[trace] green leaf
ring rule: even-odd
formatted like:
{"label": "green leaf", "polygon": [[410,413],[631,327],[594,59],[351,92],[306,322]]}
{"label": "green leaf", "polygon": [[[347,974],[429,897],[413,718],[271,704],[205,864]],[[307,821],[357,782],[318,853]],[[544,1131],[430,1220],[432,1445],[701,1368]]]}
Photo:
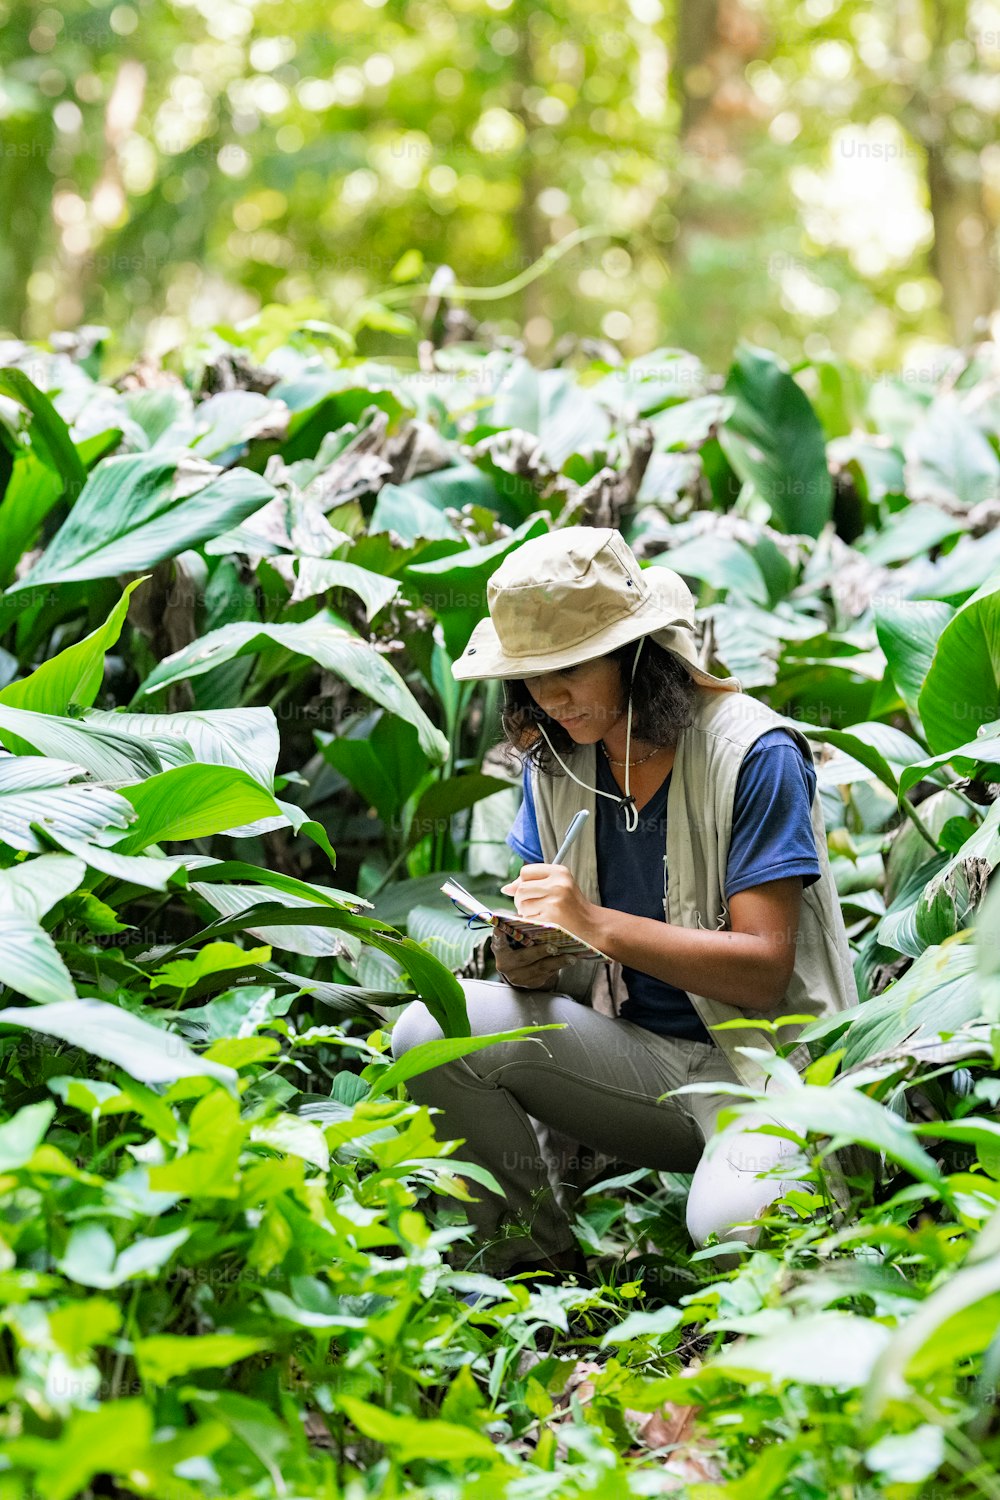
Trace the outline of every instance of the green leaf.
{"label": "green leaf", "polygon": [[652,1311],[637,1311],[630,1314],[618,1325],[605,1333],[600,1342],[600,1348],[629,1342],[636,1339],[647,1339],[654,1340],[673,1331],[681,1321],[683,1313],[677,1308],[666,1306]]}
{"label": "green leaf", "polygon": [[5,1173],[19,1169],[29,1162],[36,1149],[43,1139],[55,1113],[54,1101],[47,1100],[20,1108],[15,1115],[0,1126],[0,1171]]}
{"label": "green leaf", "polygon": [[166,1385],[172,1378],[202,1369],[226,1369],[270,1346],[266,1340],[227,1332],[190,1337],[162,1334],[140,1338],[135,1341],[134,1352],[142,1379],[157,1385]]}
{"label": "green leaf", "polygon": [[681,543],[656,557],[649,566],[667,566],[684,577],[704,581],[713,589],[767,608],[769,601],[768,587],[761,569],[753,555],[732,538],[714,536],[700,536]]}
{"label": "green leaf", "polygon": [[191,1228],[183,1228],[165,1235],[134,1240],[118,1255],[114,1239],[103,1225],[91,1223],[76,1227],[70,1236],[64,1255],[55,1263],[69,1279],[82,1285],[102,1289],[114,1288],[137,1276],[151,1275],[160,1271],[180,1246],[190,1237]]}
{"label": "green leaf", "polygon": [[68,856],[48,854],[0,872],[0,980],[17,993],[44,1004],[74,1002],[76,994],[71,976],[52,938],[41,925],[41,919],[56,903],[78,887],[85,874],[84,862]]}
{"label": "green leaf", "polygon": [[[17,452],[9,479],[0,502],[0,533],[4,541],[3,554],[0,558],[0,584],[5,588],[14,575],[21,557],[37,535],[48,515],[59,500],[64,488],[60,475],[41,456],[40,450],[29,448]],[[26,607],[29,601],[26,595],[17,602],[20,607]]]}
{"label": "green leaf", "polygon": [[800,1039],[813,1041],[839,1033],[846,1046],[842,1069],[853,1068],[880,1056],[915,1055],[913,1050],[940,1044],[941,1032],[957,1032],[981,1014],[975,974],[976,955],[971,943],[947,942],[924,950],[911,967],[879,995],[867,1000],[858,1010],[840,1013],[804,1028]]}
{"label": "green leaf", "polygon": [[971,731],[1000,717],[1000,574],[994,573],[957,611],[941,633],[929,671],[918,698],[918,708],[930,749],[936,754],[968,742]]}
{"label": "green leaf", "polygon": [[64,489],[71,498],[78,496],[84,488],[87,478],[86,471],[73,443],[68,428],[49,400],[21,370],[9,367],[0,370],[0,393],[16,400],[33,414],[32,435],[33,441],[40,439],[48,457],[62,479]]}
{"label": "green leaf", "polygon": [[883,1482],[891,1486],[916,1484],[932,1479],[946,1461],[946,1441],[943,1429],[927,1422],[908,1432],[888,1435],[868,1449],[864,1455],[866,1467],[883,1477]]}
{"label": "green leaf", "polygon": [[986,1308],[974,1321],[971,1339],[956,1340],[953,1336],[955,1325],[963,1314],[1000,1295],[1000,1256],[992,1255],[981,1263],[969,1264],[954,1272],[946,1283],[933,1292],[892,1336],[870,1374],[862,1405],[862,1431],[870,1431],[891,1402],[906,1403],[910,1395],[910,1378],[917,1379],[983,1350],[996,1332],[996,1313],[985,1317]]}
{"label": "green leaf", "polygon": [[48,1004],[35,1009],[6,1008],[0,1011],[0,1024],[14,1026],[62,1039],[93,1055],[115,1063],[142,1083],[171,1083],[178,1079],[205,1076],[215,1079],[234,1091],[238,1077],[232,1070],[210,1062],[194,1053],[179,1036],[149,1023],[113,1004],[88,998]]}
{"label": "green leaf", "polygon": [[506,371],[496,365],[496,390],[491,407],[484,412],[484,418],[495,428],[518,428],[536,436],[552,467],[558,470],[571,455],[603,442],[610,432],[611,424],[608,413],[569,371],[558,369],[536,369],[521,355],[512,358]]}
{"label": "green leaf", "polygon": [[165,714],[121,711],[90,710],[82,717],[85,724],[149,740],[158,746],[162,770],[193,761],[242,769],[269,791],[273,791],[276,766],[280,750],[280,737],[274,711],[268,707],[245,707],[225,709],[206,709]]}
{"label": "green leaf", "polygon": [[0,739],[14,754],[23,754],[26,746],[39,754],[75,764],[98,780],[116,783],[136,781],[161,771],[162,765],[156,746],[134,737],[87,725],[76,720],[0,704]]}
{"label": "green leaf", "polygon": [[[1000,768],[1000,725],[995,724],[981,725],[977,738],[944,753],[923,759],[906,768],[900,776],[900,791],[901,795],[941,766],[952,763],[962,775],[971,777],[977,773],[977,767]],[[1000,780],[1000,770],[997,775],[985,779]]]}
{"label": "green leaf", "polygon": [[[875,721],[853,725],[846,731],[830,729],[796,720],[796,725],[809,739],[835,746],[854,762],[863,767],[898,796],[899,792],[899,777],[902,771],[922,755],[922,747],[909,736],[892,726]],[[826,768],[820,767],[820,777],[836,784],[847,784],[857,778],[856,770],[849,763],[833,762]]]}
{"label": "green leaf", "polygon": [[[319,906],[301,910],[271,902],[256,902],[240,915],[224,917],[196,935],[196,939],[223,937],[245,929],[279,946],[278,926],[318,926],[339,929],[388,955],[408,973],[419,995],[447,1037],[470,1036],[470,1031],[464,990],[456,978],[431,954],[410,939],[401,938],[375,919],[361,917],[345,910],[333,910]],[[211,894],[214,900],[228,899],[233,887],[219,887]]]}
{"label": "green leaf", "polygon": [[260,819],[279,818],[282,824],[287,822],[273,795],[245,772],[231,767],[193,763],[174,767],[137,784],[124,787],[121,794],[133,805],[138,819],[127,836],[115,846],[122,854],[133,854],[154,843],[192,839],[224,832],[236,832]]}
{"label": "green leaf", "polygon": [[743,343],[738,348],[723,391],[734,400],[734,410],[719,430],[719,443],[741,481],[750,483],[771,507],[773,524],[784,531],[817,537],[832,515],[833,494],[822,429],[807,397],[776,354]]}
{"label": "green leaf", "polygon": [[19,1445],[28,1445],[25,1461],[35,1473],[34,1490],[45,1500],[71,1500],[87,1492],[95,1476],[112,1474],[127,1482],[127,1476],[135,1471],[147,1471],[156,1464],[153,1454],[153,1409],[139,1400],[110,1400],[94,1409],[72,1411],[59,1438],[36,1439],[28,1437],[15,1438],[9,1444],[5,1458],[20,1465]]}
{"label": "green leaf", "polygon": [[391,1448],[398,1462],[404,1464],[423,1459],[449,1464],[462,1464],[471,1460],[485,1461],[498,1466],[505,1464],[490,1438],[467,1427],[422,1416],[400,1416],[365,1401],[346,1395],[336,1395],[335,1402],[347,1415],[353,1425],[366,1436]]}
{"label": "green leaf", "polygon": [[[352,959],[360,946],[336,932],[340,922],[307,921],[305,925],[298,925],[306,913],[313,912],[320,918],[330,905],[318,903],[315,897],[282,890],[269,899],[262,891],[247,886],[195,881],[191,887],[193,893],[201,897],[220,914],[220,918],[240,920],[246,914],[242,929],[272,946],[309,957],[335,957]],[[269,913],[282,910],[281,922],[255,920],[266,904]],[[338,909],[347,912],[345,906]]]}
{"label": "green leaf", "polygon": [[31,572],[8,588],[8,594],[54,584],[111,577],[124,572],[140,571],[190,548],[241,521],[275,494],[273,487],[260,476],[242,468],[224,471],[185,450],[170,453],[154,452],[104,459],[92,473],[69,516]]}
{"label": "green leaf", "polygon": [[127,612],[130,595],[145,578],[140,578],[131,582],[105,622],[82,640],[45,662],[29,676],[0,690],[0,703],[50,714],[64,714],[71,704],[90,706],[100,690],[104,674],[105,655],[117,643]]}
{"label": "green leaf", "polygon": [[397,579],[387,577],[347,561],[302,556],[297,559],[296,576],[290,603],[295,604],[331,589],[346,588],[363,600],[367,620],[372,620],[399,592],[400,584]]}
{"label": "green leaf", "polygon": [[735,1378],[756,1380],[764,1376],[777,1383],[791,1382],[802,1385],[852,1389],[865,1387],[877,1362],[890,1340],[890,1329],[872,1319],[838,1311],[824,1311],[807,1316],[790,1318],[778,1332],[742,1340],[728,1346],[711,1360],[709,1368],[724,1371]]}
{"label": "green leaf", "polygon": [[915,423],[905,442],[905,474],[908,497],[913,501],[945,506],[959,504],[969,508],[1000,493],[1000,462],[983,430],[964,412],[954,392],[944,392],[937,395],[920,421]]}
{"label": "green leaf", "polygon": [[[855,1143],[886,1155],[906,1168],[915,1177],[944,1191],[944,1179],[935,1162],[918,1143],[910,1125],[858,1089],[845,1083],[835,1087],[821,1088],[808,1085],[782,1094],[771,1110],[776,1121],[801,1135],[807,1132],[831,1137],[831,1151],[845,1144]],[[734,1105],[736,1113],[745,1113],[754,1106]]]}
{"label": "green leaf", "polygon": [[40,833],[33,830],[32,824],[49,837],[62,835],[72,840],[87,841],[111,829],[124,830],[134,817],[134,810],[121,794],[106,787],[78,779],[84,774],[78,765],[53,758],[27,755],[23,756],[0,756],[0,842],[19,850],[41,853],[48,847]]}
{"label": "green leaf", "polygon": [[[186,857],[124,855],[47,826],[44,831],[49,840],[60,848],[84,861],[88,867],[102,874],[117,880],[164,892],[170,884],[187,885]],[[41,832],[40,825],[35,825],[37,831]]]}
{"label": "green leaf", "polygon": [[315,732],[323,759],[343,775],[369,806],[374,807],[385,824],[394,819],[427,773],[429,763],[420,748],[417,732],[412,725],[387,713],[379,712],[372,726],[372,716],[368,716],[348,735],[335,736],[324,731]]}
{"label": "green leaf", "polygon": [[422,748],[435,763],[447,759],[447,738],[429,720],[398,673],[382,655],[329,611],[321,611],[307,623],[277,625],[237,622],[213,631],[162,661],[139,687],[140,697],[202,673],[243,655],[256,655],[272,646],[311,660],[417,728]]}
{"label": "green leaf", "polygon": [[976,970],[981,998],[983,1017],[994,1027],[1000,1026],[1000,954],[996,936],[1000,929],[1000,883],[995,882],[988,891],[977,915],[976,928]]}
{"label": "green leaf", "polygon": [[920,726],[918,707],[919,695],[932,663],[935,649],[942,632],[955,613],[950,605],[935,600],[907,600],[891,603],[876,600],[873,607],[879,643],[885,655],[894,684],[915,723]]}
{"label": "green leaf", "polygon": [[408,829],[408,844],[412,846],[422,838],[448,825],[454,814],[497,792],[506,790],[510,785],[509,781],[479,773],[472,773],[438,780],[426,788],[419,800]]}
{"label": "green leaf", "polygon": [[228,942],[213,942],[202,947],[193,959],[177,959],[151,972],[150,985],[153,990],[169,987],[183,991],[194,987],[203,978],[228,971],[245,969],[249,966],[266,963],[271,955],[268,947],[247,950]]}

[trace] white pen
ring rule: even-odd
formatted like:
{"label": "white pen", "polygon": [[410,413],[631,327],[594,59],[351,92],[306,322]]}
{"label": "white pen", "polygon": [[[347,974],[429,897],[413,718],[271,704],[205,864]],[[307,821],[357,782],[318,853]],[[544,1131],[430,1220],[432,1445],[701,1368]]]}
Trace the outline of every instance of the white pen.
{"label": "white pen", "polygon": [[569,825],[563,840],[552,861],[553,864],[560,864],[569,848],[577,836],[589,815],[588,809],[582,809],[576,813]]}

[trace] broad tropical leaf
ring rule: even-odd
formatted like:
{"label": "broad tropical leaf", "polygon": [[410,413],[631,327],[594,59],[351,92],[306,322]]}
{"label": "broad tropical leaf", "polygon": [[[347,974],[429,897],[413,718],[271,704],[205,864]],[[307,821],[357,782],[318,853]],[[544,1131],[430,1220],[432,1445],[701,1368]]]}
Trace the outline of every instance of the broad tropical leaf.
{"label": "broad tropical leaf", "polygon": [[140,686],[139,696],[146,695],[193,676],[197,676],[239,656],[257,654],[271,647],[312,660],[388,710],[416,726],[423,751],[437,763],[447,757],[447,740],[429,720],[394,667],[369,644],[329,611],[322,611],[303,624],[274,625],[245,622],[223,626],[163,660]]}
{"label": "broad tropical leaf", "polygon": [[148,453],[107,458],[93,471],[69,516],[33,569],[9,588],[8,593],[61,583],[110,577],[120,573],[138,571],[192,547],[242,520],[274,494],[273,486],[252,471],[241,469],[225,471],[185,450],[168,453],[157,450]]}
{"label": "broad tropical leaf", "polygon": [[121,794],[109,788],[78,779],[85,774],[80,766],[53,758],[34,756],[12,756],[5,754],[0,757],[0,842],[19,850],[42,853],[48,846],[31,825],[36,824],[50,836],[60,835],[83,841],[95,838],[108,830],[124,830],[134,818],[134,810]]}

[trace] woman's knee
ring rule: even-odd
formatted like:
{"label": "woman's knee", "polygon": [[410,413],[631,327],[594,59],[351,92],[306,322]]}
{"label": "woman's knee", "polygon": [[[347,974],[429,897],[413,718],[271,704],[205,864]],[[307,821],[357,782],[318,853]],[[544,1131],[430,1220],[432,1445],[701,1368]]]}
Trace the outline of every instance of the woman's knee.
{"label": "woman's knee", "polygon": [[696,1247],[702,1248],[714,1233],[720,1241],[739,1239],[750,1245],[756,1244],[760,1231],[759,1220],[775,1200],[797,1183],[782,1177],[767,1175],[795,1150],[794,1145],[784,1138],[739,1129],[723,1132],[727,1138],[710,1154],[706,1151],[696,1169],[686,1205],[686,1221],[689,1234]]}
{"label": "woman's knee", "polygon": [[399,1016],[393,1025],[390,1037],[392,1059],[397,1060],[413,1047],[443,1037],[443,1032],[423,1001],[414,1000]]}

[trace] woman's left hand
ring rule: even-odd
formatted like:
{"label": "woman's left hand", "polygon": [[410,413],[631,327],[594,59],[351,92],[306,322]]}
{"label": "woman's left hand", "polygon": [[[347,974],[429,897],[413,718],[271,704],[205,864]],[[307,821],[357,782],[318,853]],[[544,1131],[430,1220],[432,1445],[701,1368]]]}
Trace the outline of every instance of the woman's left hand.
{"label": "woman's left hand", "polygon": [[589,941],[594,929],[595,919],[600,908],[587,900],[569,870],[563,865],[538,863],[524,865],[516,878],[501,888],[502,892],[511,897],[520,915],[534,917],[557,924],[579,937]]}

